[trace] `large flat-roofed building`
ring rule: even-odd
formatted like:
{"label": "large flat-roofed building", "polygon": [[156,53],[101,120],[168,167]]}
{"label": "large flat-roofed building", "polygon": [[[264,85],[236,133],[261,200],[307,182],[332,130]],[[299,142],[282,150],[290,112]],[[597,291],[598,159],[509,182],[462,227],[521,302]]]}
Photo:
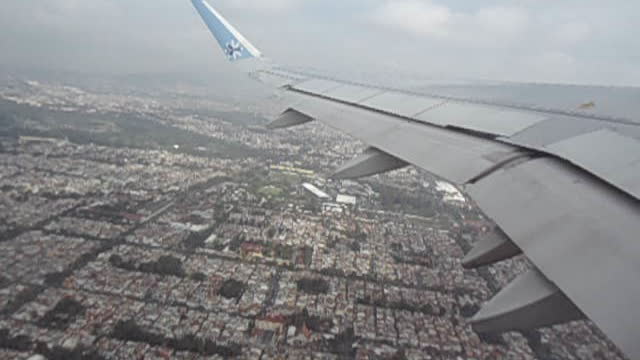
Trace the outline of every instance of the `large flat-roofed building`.
{"label": "large flat-roofed building", "polygon": [[356,205],[356,202],[357,200],[355,196],[340,194],[338,194],[336,198],[336,202],[340,204],[347,205]]}
{"label": "large flat-roofed building", "polygon": [[304,189],[305,189],[310,192],[317,197],[321,199],[329,199],[330,197],[329,195],[314,185],[309,183],[303,183],[302,185]]}

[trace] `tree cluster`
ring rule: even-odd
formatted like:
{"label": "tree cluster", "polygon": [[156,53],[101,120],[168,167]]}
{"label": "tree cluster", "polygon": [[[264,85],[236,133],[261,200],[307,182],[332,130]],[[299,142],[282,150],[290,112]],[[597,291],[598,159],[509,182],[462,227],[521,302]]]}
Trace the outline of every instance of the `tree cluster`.
{"label": "tree cluster", "polygon": [[410,192],[406,190],[391,186],[380,184],[372,184],[377,192],[379,192],[380,196],[381,205],[385,208],[397,211],[409,212],[426,217],[431,217],[436,215],[436,210],[432,195],[426,192]]}
{"label": "tree cluster", "polygon": [[355,358],[356,352],[357,349],[352,345],[357,341],[353,328],[347,328],[346,330],[338,334],[332,339],[328,340],[327,343],[328,347],[332,353],[339,354],[347,358]]}
{"label": "tree cluster", "polygon": [[165,336],[142,329],[133,319],[117,322],[111,335],[113,338],[125,341],[142,342],[154,346],[166,346],[178,351],[187,351],[206,356],[218,355],[227,358],[235,357],[241,354],[241,347],[236,344],[219,345],[212,340],[200,338],[192,334],[187,334],[178,339],[165,337]]}
{"label": "tree cluster", "polygon": [[66,297],[59,301],[54,308],[49,311],[39,320],[38,325],[44,327],[60,330],[65,330],[77,317],[82,315],[85,311],[85,307],[81,303],[70,297]]}
{"label": "tree cluster", "polygon": [[429,315],[434,316],[442,316],[446,314],[446,308],[439,306],[433,306],[430,304],[412,304],[405,301],[390,301],[383,299],[373,299],[367,296],[363,298],[358,298],[356,301],[358,304],[372,306],[380,307],[397,310],[403,310],[413,312],[418,312]]}
{"label": "tree cluster", "polygon": [[21,335],[13,336],[9,329],[0,329],[0,348],[4,349],[8,349],[21,352],[31,352],[42,355],[49,360],[101,360],[105,359],[94,350],[83,346],[79,346],[74,349],[68,349],[57,346],[49,347],[45,342],[36,342],[26,335]]}
{"label": "tree cluster", "polygon": [[185,277],[186,273],[183,268],[182,261],[176,257],[170,256],[161,256],[158,260],[137,265],[132,261],[125,261],[118,255],[113,254],[109,259],[109,262],[115,267],[130,271],[134,271],[169,276]]}
{"label": "tree cluster", "polygon": [[333,326],[333,320],[329,318],[323,318],[314,315],[310,315],[306,307],[302,312],[293,314],[288,317],[286,325],[289,326],[294,326],[298,328],[301,328],[306,325],[309,330],[316,332],[321,332],[328,333]]}
{"label": "tree cluster", "polygon": [[184,240],[183,245],[185,248],[193,250],[194,249],[204,247],[206,239],[210,237],[213,232],[215,231],[215,227],[210,227],[200,232],[194,232],[190,233],[188,237]]}
{"label": "tree cluster", "polygon": [[304,278],[297,281],[297,286],[298,290],[311,294],[317,295],[320,294],[324,294],[328,293],[329,289],[329,284],[326,280],[319,278]]}
{"label": "tree cluster", "polygon": [[239,281],[232,279],[227,279],[223,284],[219,290],[218,294],[226,298],[233,299],[231,298],[239,299],[242,295],[246,289],[246,285]]}

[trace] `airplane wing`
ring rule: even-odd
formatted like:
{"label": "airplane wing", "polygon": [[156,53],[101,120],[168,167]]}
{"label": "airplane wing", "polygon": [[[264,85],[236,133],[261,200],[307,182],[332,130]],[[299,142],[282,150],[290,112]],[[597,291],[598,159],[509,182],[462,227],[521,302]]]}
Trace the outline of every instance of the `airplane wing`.
{"label": "airplane wing", "polygon": [[[495,231],[480,239],[463,261],[463,266],[473,268],[490,264],[524,253],[535,265],[535,269],[517,278],[483,306],[471,321],[476,331],[487,332],[529,329],[589,317],[631,358],[640,358],[640,238],[640,123],[623,115],[610,116],[590,111],[598,102],[577,103],[574,111],[452,94],[415,92],[351,82],[287,69],[259,61],[250,71],[251,75],[280,89],[292,104],[267,127],[282,128],[317,120],[351,135],[370,145],[366,152],[336,170],[335,178],[355,178],[415,165],[459,185],[497,225]],[[191,0],[230,60],[260,59],[261,53],[204,0]]]}

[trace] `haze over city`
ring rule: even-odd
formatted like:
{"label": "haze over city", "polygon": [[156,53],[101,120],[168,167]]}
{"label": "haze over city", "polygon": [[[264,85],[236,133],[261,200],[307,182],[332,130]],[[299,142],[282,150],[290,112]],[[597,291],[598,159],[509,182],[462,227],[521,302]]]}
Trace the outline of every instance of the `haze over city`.
{"label": "haze over city", "polygon": [[0,269],[0,360],[212,359],[531,360],[628,360],[639,356],[637,300],[640,295],[637,235],[640,231],[640,81],[639,4],[629,1],[459,0],[4,0],[0,12]]}
{"label": "haze over city", "polygon": [[[268,56],[283,64],[349,72],[416,74],[428,76],[540,82],[617,85],[640,85],[640,71],[636,65],[640,57],[640,44],[634,36],[640,24],[637,14],[640,5],[632,1],[510,1],[368,0],[330,1],[298,0],[218,0],[212,2],[230,19]],[[89,72],[125,74],[136,73],[184,73],[204,76],[214,84],[219,82],[219,76],[230,72],[231,66],[219,55],[188,1],[162,0],[150,1],[97,0],[92,2],[73,0],[6,0],[0,15],[0,46],[3,51],[0,65]],[[241,75],[228,76],[236,83],[242,82]]]}

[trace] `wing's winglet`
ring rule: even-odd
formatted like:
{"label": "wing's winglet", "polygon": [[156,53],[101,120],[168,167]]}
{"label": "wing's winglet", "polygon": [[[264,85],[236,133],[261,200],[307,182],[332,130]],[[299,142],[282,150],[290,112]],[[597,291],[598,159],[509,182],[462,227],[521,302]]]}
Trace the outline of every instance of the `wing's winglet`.
{"label": "wing's winglet", "polygon": [[229,60],[232,61],[250,58],[257,58],[261,57],[260,51],[256,48],[241,34],[219,13],[205,0],[191,0],[194,6],[201,16],[203,20],[222,48]]}

